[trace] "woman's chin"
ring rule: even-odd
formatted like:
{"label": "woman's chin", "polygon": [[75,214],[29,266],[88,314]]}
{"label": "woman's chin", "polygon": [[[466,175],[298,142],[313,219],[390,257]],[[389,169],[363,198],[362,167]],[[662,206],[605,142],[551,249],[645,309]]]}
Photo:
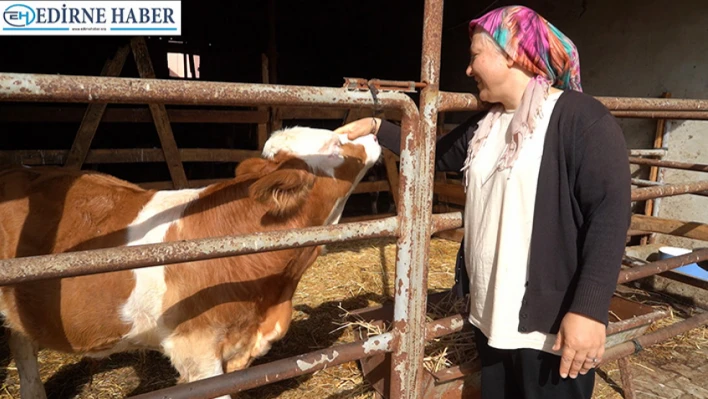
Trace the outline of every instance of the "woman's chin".
{"label": "woman's chin", "polygon": [[491,102],[490,100],[490,96],[488,90],[484,89],[480,89],[479,92],[479,99],[485,102]]}

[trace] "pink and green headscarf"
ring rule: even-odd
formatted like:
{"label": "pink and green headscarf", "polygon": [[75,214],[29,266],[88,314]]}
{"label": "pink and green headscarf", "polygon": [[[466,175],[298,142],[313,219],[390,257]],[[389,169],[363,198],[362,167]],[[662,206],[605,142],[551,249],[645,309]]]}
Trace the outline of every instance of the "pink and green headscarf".
{"label": "pink and green headscarf", "polygon": [[524,69],[536,75],[540,75],[550,80],[552,85],[560,89],[567,89],[582,91],[580,80],[579,55],[577,49],[571,40],[545,19],[534,11],[526,7],[520,6],[509,6],[496,9],[477,19],[472,20],[469,25],[470,37],[477,26],[488,33],[510,57]]}

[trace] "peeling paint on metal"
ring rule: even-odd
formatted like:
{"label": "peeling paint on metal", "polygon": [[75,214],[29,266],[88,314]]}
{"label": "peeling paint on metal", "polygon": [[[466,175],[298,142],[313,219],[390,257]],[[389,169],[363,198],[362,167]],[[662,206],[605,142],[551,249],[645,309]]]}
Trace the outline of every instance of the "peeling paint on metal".
{"label": "peeling paint on metal", "polygon": [[0,285],[52,277],[69,276],[129,269],[188,261],[201,260],[266,251],[377,237],[394,237],[398,229],[398,219],[393,217],[378,220],[329,226],[313,227],[296,230],[285,230],[234,236],[211,238],[127,247],[121,247],[73,252],[49,255],[0,260]]}
{"label": "peeling paint on metal", "polygon": [[463,324],[464,326],[464,321],[461,319],[453,319],[451,322],[450,327],[451,329],[456,330],[462,328]]}
{"label": "peeling paint on metal", "polygon": [[367,354],[371,353],[373,351],[389,351],[393,336],[393,335],[389,333],[375,336],[368,339],[363,343],[364,353]]}
{"label": "peeling paint on metal", "polygon": [[301,360],[297,360],[297,365],[302,371],[306,371],[311,369],[321,364],[325,363],[329,363],[335,360],[339,355],[338,351],[333,351],[331,358],[324,354],[322,354],[319,360],[315,360],[314,362],[310,363]]}

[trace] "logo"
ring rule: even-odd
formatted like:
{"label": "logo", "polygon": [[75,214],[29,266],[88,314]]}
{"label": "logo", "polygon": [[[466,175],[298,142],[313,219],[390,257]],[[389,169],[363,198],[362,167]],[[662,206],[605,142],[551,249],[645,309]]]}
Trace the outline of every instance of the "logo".
{"label": "logo", "polygon": [[31,24],[36,20],[36,13],[34,9],[24,4],[13,4],[6,8],[3,14],[4,22],[11,26],[19,28],[26,27]]}
{"label": "logo", "polygon": [[24,0],[4,1],[0,0],[0,9],[3,17],[0,21],[0,35],[47,35],[72,36],[81,35],[85,36],[108,35],[153,35],[168,34],[172,36],[181,36],[181,1],[167,0],[140,1],[122,0],[90,0],[74,1]]}

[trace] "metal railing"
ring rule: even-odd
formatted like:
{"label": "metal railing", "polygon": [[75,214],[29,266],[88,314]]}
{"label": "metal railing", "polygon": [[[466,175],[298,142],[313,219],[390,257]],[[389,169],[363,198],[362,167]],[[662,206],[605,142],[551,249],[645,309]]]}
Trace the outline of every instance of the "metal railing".
{"label": "metal railing", "polygon": [[[438,112],[479,110],[483,107],[473,95],[461,93],[441,92],[439,86],[443,1],[425,0],[421,82],[414,87],[422,88],[419,108],[405,93],[380,91],[375,100],[369,92],[338,88],[101,77],[0,73],[0,101],[110,103],[144,103],[254,106],[258,105],[320,107],[345,106],[401,110],[402,117],[399,202],[396,217],[331,226],[116,248],[111,248],[23,258],[0,260],[0,285],[50,278],[66,277],[291,248],[377,237],[397,237],[396,271],[394,317],[391,331],[371,337],[365,341],[336,346],[223,375],[140,395],[136,398],[206,398],[240,391],[386,352],[392,352],[390,399],[418,399],[422,393],[423,356],[425,341],[433,336],[426,321],[427,268],[431,235],[437,232],[462,227],[461,213],[432,214],[435,141]],[[600,101],[613,111],[620,111],[631,117],[688,117],[705,120],[708,110],[708,100],[690,100],[599,97]],[[705,181],[679,186],[669,185],[641,188],[633,192],[634,200],[707,190]],[[623,279],[631,280],[706,258],[706,253],[665,261],[653,269],[647,268],[621,274]],[[438,320],[434,336],[455,331],[462,325],[455,317],[442,331]],[[630,353],[622,346],[616,353]]]}

